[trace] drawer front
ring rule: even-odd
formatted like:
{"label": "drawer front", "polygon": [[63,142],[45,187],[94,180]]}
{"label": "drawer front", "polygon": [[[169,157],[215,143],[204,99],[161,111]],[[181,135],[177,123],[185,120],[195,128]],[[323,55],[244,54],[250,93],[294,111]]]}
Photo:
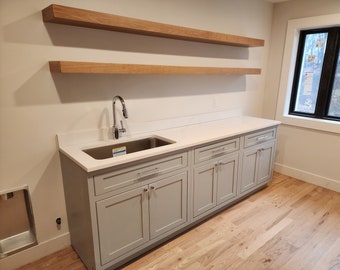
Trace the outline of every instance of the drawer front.
{"label": "drawer front", "polygon": [[252,146],[265,142],[272,140],[276,138],[276,128],[273,128],[265,130],[259,132],[255,132],[244,136],[244,147],[248,147]]}
{"label": "drawer front", "polygon": [[187,153],[180,154],[168,157],[138,165],[122,169],[114,170],[112,172],[96,176],[94,176],[95,195],[99,195],[143,181],[169,172],[178,170],[186,167],[188,163],[188,158]]}
{"label": "drawer front", "polygon": [[237,151],[240,149],[239,138],[234,138],[236,139],[228,140],[223,142],[210,145],[198,148],[194,150],[194,157],[195,163],[197,163],[211,159],[219,156]]}

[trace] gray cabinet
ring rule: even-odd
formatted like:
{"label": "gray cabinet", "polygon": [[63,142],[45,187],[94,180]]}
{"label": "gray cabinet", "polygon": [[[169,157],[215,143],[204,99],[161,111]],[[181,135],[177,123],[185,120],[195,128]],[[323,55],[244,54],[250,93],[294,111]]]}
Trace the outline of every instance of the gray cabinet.
{"label": "gray cabinet", "polygon": [[156,182],[150,185],[148,190],[150,215],[150,238],[153,239],[165,233],[174,229],[187,222],[187,187],[188,185],[187,172],[178,174]]}
{"label": "gray cabinet", "polygon": [[210,210],[214,210],[218,208],[218,206],[231,200],[236,197],[237,193],[238,163],[239,165],[239,139],[229,140],[219,143],[198,148],[194,151],[196,164],[197,162],[199,164],[194,167],[193,174],[193,218],[196,218],[204,214]]}
{"label": "gray cabinet", "polygon": [[205,165],[198,167],[194,169],[193,192],[193,216],[196,217],[205,212],[215,207],[216,203],[216,192],[217,188],[215,166],[214,164],[205,164]]}
{"label": "gray cabinet", "polygon": [[257,188],[264,185],[271,179],[273,168],[276,139],[276,127],[254,132],[231,139],[208,145],[194,149],[194,159],[192,193],[192,216],[193,220],[200,219],[209,214],[241,197],[245,196]]}
{"label": "gray cabinet", "polygon": [[242,165],[242,176],[240,180],[240,193],[242,194],[247,192],[259,186],[259,185],[267,183],[271,178],[273,169],[275,148],[276,136],[276,129],[271,129],[263,131],[250,134],[244,137],[244,141],[245,149],[243,150]]}
{"label": "gray cabinet", "polygon": [[114,259],[122,255],[128,251],[141,245],[149,240],[149,230],[148,223],[149,219],[148,210],[147,185],[124,193],[101,200],[96,203],[97,214],[99,243],[101,264],[105,264]]}
{"label": "gray cabinet", "polygon": [[117,166],[90,175],[65,155],[61,154],[61,159],[65,194],[72,245],[88,269],[104,270],[119,266],[143,250],[147,249],[167,236],[188,225],[188,152],[183,152],[149,159],[130,165]]}
{"label": "gray cabinet", "polygon": [[134,249],[152,239],[165,233],[183,224],[187,221],[187,172],[175,175],[147,185],[98,201],[96,204],[101,265],[103,265]]}
{"label": "gray cabinet", "polygon": [[69,226],[72,245],[88,269],[95,270],[105,270],[117,267],[147,250],[208,217],[211,214],[217,212],[268,183],[272,175],[276,140],[276,126],[209,143],[171,154],[151,157],[147,159],[100,170],[90,174],[80,167],[66,155],[61,152],[61,160]]}
{"label": "gray cabinet", "polygon": [[236,154],[231,154],[222,159],[218,161],[216,168],[218,177],[217,178],[217,205],[221,204],[230,200],[236,197],[237,193],[238,166],[239,162],[239,153],[234,153]]}

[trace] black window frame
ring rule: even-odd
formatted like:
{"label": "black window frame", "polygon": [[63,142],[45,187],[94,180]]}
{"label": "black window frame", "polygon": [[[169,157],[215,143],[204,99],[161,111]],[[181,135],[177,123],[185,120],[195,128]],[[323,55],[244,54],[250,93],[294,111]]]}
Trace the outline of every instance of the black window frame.
{"label": "black window frame", "polygon": [[[336,70],[340,47],[340,27],[331,27],[305,30],[301,30],[299,40],[293,82],[289,108],[289,114],[304,117],[336,121],[340,121],[340,116],[329,116],[328,114],[332,93]],[[303,57],[306,35],[318,33],[324,33],[327,32],[328,34],[326,47],[322,69],[319,86],[319,87],[314,114],[310,113],[296,111],[295,108],[297,98],[300,74],[301,74],[301,66]]]}

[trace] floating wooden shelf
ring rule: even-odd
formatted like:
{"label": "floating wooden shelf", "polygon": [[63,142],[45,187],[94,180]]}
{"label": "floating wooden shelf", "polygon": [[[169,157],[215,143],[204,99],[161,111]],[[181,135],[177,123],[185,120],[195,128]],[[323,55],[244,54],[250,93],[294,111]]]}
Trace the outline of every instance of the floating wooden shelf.
{"label": "floating wooden shelf", "polygon": [[257,74],[261,74],[261,69],[255,68],[240,68],[218,67],[203,67],[181,66],[150,65],[132,64],[104,63],[83,62],[63,61],[50,61],[49,64],[51,72],[63,73],[98,74],[189,74],[204,75],[225,74],[236,75],[251,74],[255,75]]}
{"label": "floating wooden shelf", "polygon": [[137,19],[115,15],[93,11],[52,4],[44,9],[42,12],[44,22],[48,22],[62,24],[77,26],[123,32],[176,39],[193,41],[216,44],[221,44],[233,46],[248,47],[264,46],[264,40],[234,35],[220,33],[172,25]]}

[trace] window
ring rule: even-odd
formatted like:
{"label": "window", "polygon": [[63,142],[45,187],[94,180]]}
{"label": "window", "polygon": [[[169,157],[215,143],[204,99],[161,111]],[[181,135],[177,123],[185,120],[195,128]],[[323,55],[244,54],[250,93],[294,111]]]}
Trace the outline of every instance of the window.
{"label": "window", "polygon": [[296,62],[289,107],[289,114],[306,117],[340,121],[340,60],[339,56],[340,32],[340,27],[332,27],[317,29],[300,31],[299,43],[297,53]]}
{"label": "window", "polygon": [[[340,97],[339,88],[340,83],[339,42],[340,36],[339,32],[340,24],[340,13],[296,19],[289,20],[286,28],[285,43],[282,64],[278,62],[281,72],[275,119],[279,120],[283,124],[316,130],[330,132],[340,134],[340,128],[339,101]],[[312,53],[304,50],[307,38],[307,49],[309,40],[315,41]],[[332,40],[337,47],[333,51],[333,60],[330,60],[328,47],[332,44]],[[318,78],[315,68],[318,64],[321,70]],[[303,65],[303,58],[305,54],[304,60],[307,65]],[[334,36],[333,31],[338,33]],[[283,35],[283,32],[276,35]],[[306,68],[312,68],[310,71]],[[308,101],[305,97],[309,97]]]}

